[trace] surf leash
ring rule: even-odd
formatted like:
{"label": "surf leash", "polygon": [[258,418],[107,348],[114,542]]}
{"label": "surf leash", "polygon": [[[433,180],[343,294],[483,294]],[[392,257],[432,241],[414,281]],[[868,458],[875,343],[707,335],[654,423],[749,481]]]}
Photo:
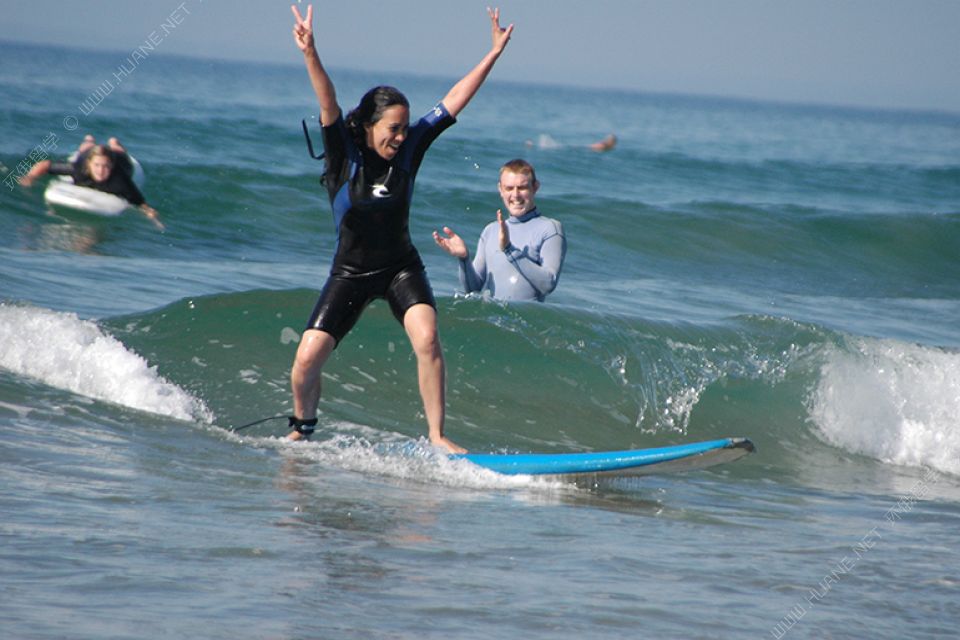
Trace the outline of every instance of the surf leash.
{"label": "surf leash", "polygon": [[238,432],[249,427],[264,423],[269,421],[281,419],[288,420],[290,416],[284,415],[279,415],[277,416],[273,416],[257,420],[237,427],[233,427],[229,429],[232,432]]}

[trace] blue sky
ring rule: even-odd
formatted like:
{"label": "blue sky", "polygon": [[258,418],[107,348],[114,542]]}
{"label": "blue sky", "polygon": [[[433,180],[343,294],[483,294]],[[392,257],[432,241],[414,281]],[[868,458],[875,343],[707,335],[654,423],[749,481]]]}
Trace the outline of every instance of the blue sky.
{"label": "blue sky", "polygon": [[[960,113],[960,0],[580,0],[505,0],[500,4],[503,22],[516,24],[513,41],[493,74],[500,79],[797,102],[891,108],[935,109]],[[0,39],[69,45],[131,53],[174,17],[176,29],[168,29],[155,51],[207,57],[300,63],[300,57],[291,40],[292,19],[289,0],[93,0],[79,1],[53,0],[42,3],[6,2],[0,18]],[[315,3],[314,25],[321,57],[330,68],[400,70],[457,77],[476,62],[490,45],[485,3],[472,0],[343,0]]]}

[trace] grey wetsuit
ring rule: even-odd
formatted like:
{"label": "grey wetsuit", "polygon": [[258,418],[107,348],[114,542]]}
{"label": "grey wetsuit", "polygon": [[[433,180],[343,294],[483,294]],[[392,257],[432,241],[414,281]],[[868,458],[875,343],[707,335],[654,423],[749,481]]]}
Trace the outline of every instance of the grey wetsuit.
{"label": "grey wetsuit", "polygon": [[494,298],[510,301],[533,300],[543,301],[556,287],[565,255],[566,244],[562,226],[558,221],[541,215],[536,208],[519,217],[510,216],[507,220],[511,243],[504,252],[499,249],[499,225],[496,221],[486,226],[479,239],[476,254],[472,262],[467,258],[459,261],[460,284],[467,293],[488,290]]}

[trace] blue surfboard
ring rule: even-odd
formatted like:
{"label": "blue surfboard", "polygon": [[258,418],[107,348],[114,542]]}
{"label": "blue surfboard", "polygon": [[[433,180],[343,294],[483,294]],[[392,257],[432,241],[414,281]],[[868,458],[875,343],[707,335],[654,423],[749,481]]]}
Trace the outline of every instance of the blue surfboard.
{"label": "blue surfboard", "polygon": [[451,455],[452,459],[461,459],[502,474],[511,475],[562,475],[566,476],[589,475],[626,475],[631,476],[697,470],[736,460],[754,451],[755,447],[748,438],[724,438],[715,440],[656,448],[598,452],[546,454],[490,454],[472,453]]}

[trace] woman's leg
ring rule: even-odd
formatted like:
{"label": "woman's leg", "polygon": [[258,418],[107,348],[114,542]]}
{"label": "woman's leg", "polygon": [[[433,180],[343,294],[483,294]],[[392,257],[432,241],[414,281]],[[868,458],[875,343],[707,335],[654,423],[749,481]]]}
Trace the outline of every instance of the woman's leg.
{"label": "woman's leg", "polygon": [[[291,371],[291,382],[294,406],[294,416],[302,420],[309,420],[316,417],[321,391],[322,369],[336,345],[336,340],[332,335],[324,331],[312,329],[304,332]],[[299,440],[303,435],[294,430],[287,437],[292,440]]]}
{"label": "woman's leg", "polygon": [[404,315],[403,323],[417,359],[419,387],[428,424],[429,438],[433,444],[441,446],[454,453],[461,453],[466,451],[448,439],[444,435],[445,407],[445,366],[437,328],[437,318],[435,308],[423,303],[411,306]]}

